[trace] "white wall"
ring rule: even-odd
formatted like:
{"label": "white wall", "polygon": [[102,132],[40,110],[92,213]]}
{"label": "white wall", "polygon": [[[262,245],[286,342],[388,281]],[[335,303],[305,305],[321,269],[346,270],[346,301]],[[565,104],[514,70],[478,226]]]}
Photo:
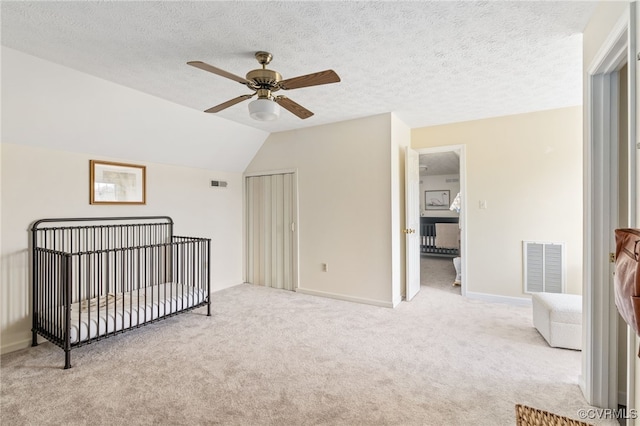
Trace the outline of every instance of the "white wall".
{"label": "white wall", "polygon": [[[511,297],[526,297],[523,291],[522,240],[566,242],[567,292],[581,295],[582,287],[582,107],[570,107],[560,109],[429,127],[412,130],[412,147],[416,149],[452,145],[466,145],[466,185],[467,265],[466,283],[468,295],[493,295]],[[487,209],[479,209],[481,199],[487,202]]]}
{"label": "white wall", "polygon": [[[392,244],[391,231],[392,213],[391,200],[393,187],[397,182],[392,175],[391,116],[387,114],[355,120],[273,134],[265,142],[245,172],[262,172],[285,169],[298,169],[299,215],[300,291],[386,306],[392,306]],[[329,263],[329,272],[322,272],[322,263]]]}
{"label": "white wall", "polygon": [[[220,119],[9,49],[2,48],[2,104],[0,226],[2,231],[0,249],[0,321],[1,349],[3,353],[27,346],[30,341],[30,298],[28,254],[29,226],[35,220],[48,217],[147,215],[168,215],[173,217],[177,234],[212,238],[212,287],[214,291],[242,283],[242,172],[267,133],[234,124],[221,123]],[[147,204],[143,206],[89,206],[89,162],[90,158],[147,165]],[[227,180],[230,186],[223,189],[210,188],[209,184],[212,179]],[[186,161],[188,156],[203,167],[171,165]],[[238,149],[224,150],[216,141],[221,138]]]}

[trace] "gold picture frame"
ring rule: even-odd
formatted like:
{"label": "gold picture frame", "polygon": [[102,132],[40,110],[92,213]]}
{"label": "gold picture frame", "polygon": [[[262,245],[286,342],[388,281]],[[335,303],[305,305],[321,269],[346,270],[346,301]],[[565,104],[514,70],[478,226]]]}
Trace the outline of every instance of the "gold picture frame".
{"label": "gold picture frame", "polygon": [[94,205],[115,204],[121,205],[142,204],[146,204],[146,166],[94,160],[90,160],[90,204]]}

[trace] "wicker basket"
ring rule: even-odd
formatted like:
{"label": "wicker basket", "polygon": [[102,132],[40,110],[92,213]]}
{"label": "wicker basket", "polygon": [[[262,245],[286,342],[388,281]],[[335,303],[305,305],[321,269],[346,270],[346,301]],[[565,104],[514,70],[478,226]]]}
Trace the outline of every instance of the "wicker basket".
{"label": "wicker basket", "polygon": [[549,412],[518,404],[515,406],[516,412],[516,425],[519,426],[591,426],[590,424],[580,421],[561,416]]}

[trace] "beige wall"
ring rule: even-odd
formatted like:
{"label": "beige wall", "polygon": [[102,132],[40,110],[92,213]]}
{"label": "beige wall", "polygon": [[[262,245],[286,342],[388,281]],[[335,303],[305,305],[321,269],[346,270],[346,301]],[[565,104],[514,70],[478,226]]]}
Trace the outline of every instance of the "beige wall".
{"label": "beige wall", "polygon": [[[265,142],[247,169],[247,173],[289,169],[298,169],[299,211],[299,291],[387,306],[392,305],[392,234],[391,230],[392,212],[392,185],[398,185],[392,174],[391,116],[386,114],[366,118],[298,130],[272,134]],[[329,263],[329,272],[322,271],[321,263]]]}
{"label": "beige wall", "polygon": [[[27,346],[30,335],[30,292],[28,256],[29,227],[34,220],[50,217],[78,217],[152,215],[167,215],[174,218],[176,235],[208,237],[212,239],[212,291],[242,283],[242,179],[240,173],[225,173],[144,162],[147,168],[147,204],[143,206],[93,206],[88,204],[89,160],[97,157],[86,154],[57,151],[34,147],[3,143],[1,147],[2,218],[1,269],[0,285],[2,353]],[[227,188],[210,188],[209,181],[213,179],[227,180],[229,184]],[[124,162],[129,160],[99,157],[103,159]]]}
{"label": "beige wall", "polygon": [[[242,171],[221,172],[201,167],[182,167],[167,165],[170,159],[153,161],[162,145],[180,144],[184,151],[202,148],[215,137],[225,137],[239,126],[215,126],[211,116],[84,74],[3,47],[2,52],[2,136],[0,152],[0,204],[2,208],[0,216],[0,343],[2,353],[27,346],[30,341],[30,299],[28,254],[29,226],[34,220],[49,217],[148,215],[170,215],[175,220],[175,233],[212,238],[212,286],[216,290],[242,283]],[[109,160],[147,165],[147,204],[143,206],[89,206],[89,159]],[[260,134],[248,129],[238,129],[238,144],[243,152],[254,153],[261,142]],[[227,180],[228,188],[215,189],[208,186],[213,179]],[[230,155],[231,160],[237,162],[236,155]],[[206,165],[207,159],[199,158]]]}
{"label": "beige wall", "polygon": [[[567,292],[581,294],[582,285],[582,107],[571,107],[560,109],[416,129],[412,130],[412,147],[416,149],[449,145],[466,145],[467,217],[467,293],[472,296],[476,293],[512,297],[524,297],[523,288],[522,240],[565,242],[567,274]],[[487,209],[479,209],[480,200],[487,201]]]}

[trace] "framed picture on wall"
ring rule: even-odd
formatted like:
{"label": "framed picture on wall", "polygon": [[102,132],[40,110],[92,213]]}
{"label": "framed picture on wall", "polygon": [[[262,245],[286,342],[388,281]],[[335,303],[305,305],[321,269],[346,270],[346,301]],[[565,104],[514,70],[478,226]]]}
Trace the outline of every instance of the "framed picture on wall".
{"label": "framed picture on wall", "polygon": [[90,204],[146,204],[146,167],[138,165],[90,160]]}
{"label": "framed picture on wall", "polygon": [[450,190],[425,190],[425,210],[447,210],[450,205]]}

